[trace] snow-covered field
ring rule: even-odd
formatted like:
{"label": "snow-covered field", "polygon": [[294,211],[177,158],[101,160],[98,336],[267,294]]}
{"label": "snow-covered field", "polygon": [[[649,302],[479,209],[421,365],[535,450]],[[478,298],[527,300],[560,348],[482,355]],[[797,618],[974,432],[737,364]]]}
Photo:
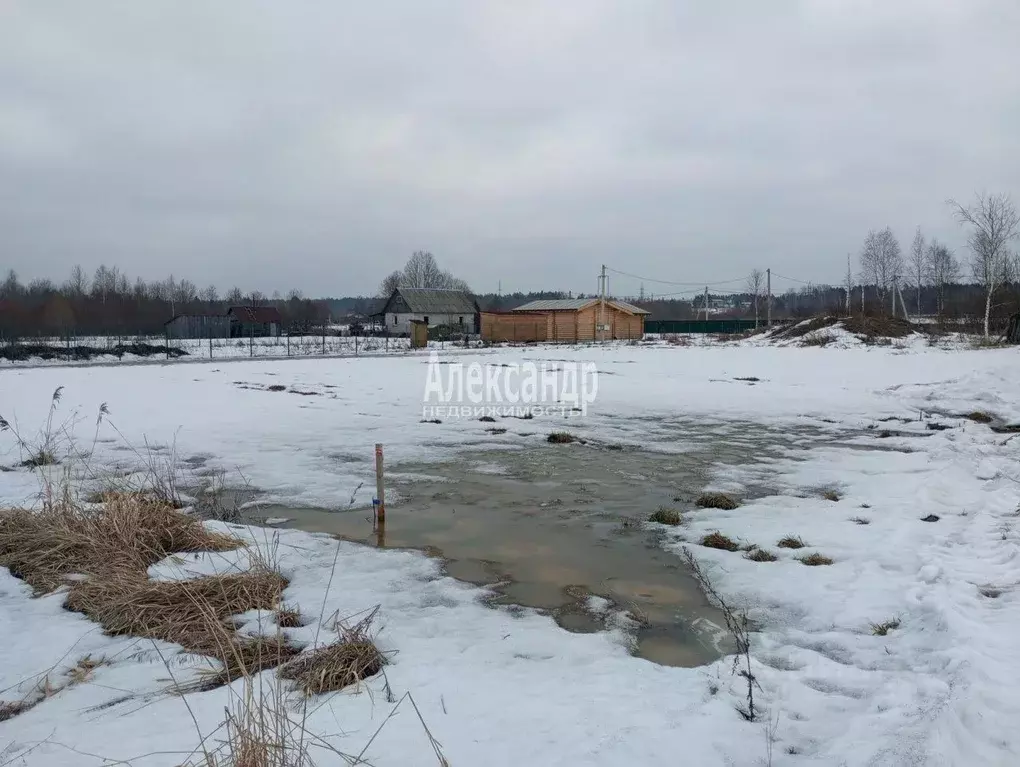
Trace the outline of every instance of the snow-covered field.
{"label": "snow-covered field", "polygon": [[[584,418],[541,417],[501,435],[488,434],[475,419],[420,424],[427,358],[406,356],[116,367],[7,369],[0,371],[0,412],[29,437],[45,421],[52,390],[64,386],[56,420],[77,412],[78,443],[92,446],[100,403],[109,407],[90,463],[113,470],[136,468],[139,458],[126,444],[225,470],[228,482],[246,480],[280,502],[332,507],[371,502],[373,444],[385,443],[388,463],[456,458],[465,451],[528,446],[557,429],[638,449],[685,451],[683,429],[732,425],[810,426],[846,437],[843,446],[787,450],[784,458],[716,467],[713,488],[740,494],[744,486],[768,486],[771,493],[731,511],[700,510],[666,539],[668,547],[690,546],[727,602],[749,610],[756,623],[752,653],[766,720],[749,724],[736,713],[745,686],[726,659],[699,669],[666,668],[631,656],[622,632],[583,635],[564,632],[547,616],[485,606],[482,591],[442,576],[435,561],[413,553],[376,551],[297,531],[279,531],[279,564],[291,581],[286,597],[313,620],[294,637],[312,641],[319,615],[350,615],[380,604],[380,647],[396,652],[386,677],[396,699],[409,690],[451,765],[1013,765],[1020,762],[1017,637],[1018,522],[1020,441],[961,416],[980,409],[1004,425],[1020,421],[1019,364],[1014,349],[948,350],[914,344],[877,348],[782,348],[750,344],[686,347],[663,345],[491,350],[483,355],[447,351],[444,362],[593,361],[600,371],[597,397]],[[0,764],[103,764],[101,757],[141,765],[179,765],[198,742],[193,716],[206,736],[223,720],[225,690],[176,697],[165,694],[167,670],[150,644],[103,636],[81,616],[62,611],[60,594],[32,600],[26,587],[5,572],[0,575],[0,700],[8,700],[87,653],[113,660],[92,677],[0,725]],[[379,677],[359,692],[343,692],[316,706],[308,726],[344,752],[359,754],[392,708]],[[404,704],[363,755],[374,765],[434,765],[438,763],[416,714]],[[716,531],[775,553],[779,561],[761,562],[695,544],[703,534]],[[28,503],[39,491],[39,475],[21,469],[0,472],[0,499]],[[233,563],[219,555],[153,568],[156,576],[180,566],[207,572]],[[0,465],[20,461],[10,433],[0,434]],[[808,568],[797,559],[812,552],[830,557],[833,564]],[[776,547],[784,536],[798,536],[808,545],[800,551]],[[871,625],[899,620],[899,627],[877,637]],[[414,510],[397,504],[390,508],[390,525]],[[324,751],[319,764],[343,763]]]}

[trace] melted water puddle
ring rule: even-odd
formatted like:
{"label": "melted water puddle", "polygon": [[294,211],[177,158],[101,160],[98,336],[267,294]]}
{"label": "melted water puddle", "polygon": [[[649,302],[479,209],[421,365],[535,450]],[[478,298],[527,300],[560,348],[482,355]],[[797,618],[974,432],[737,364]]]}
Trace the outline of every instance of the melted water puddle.
{"label": "melted water puddle", "polygon": [[447,575],[494,590],[493,603],[530,607],[548,612],[567,630],[585,633],[619,627],[632,637],[634,654],[667,666],[698,666],[716,659],[724,648],[723,616],[708,601],[678,556],[661,549],[659,531],[646,529],[643,523],[659,505],[687,507],[709,480],[710,467],[717,462],[750,461],[757,457],[751,447],[714,439],[677,456],[643,451],[613,451],[578,445],[541,445],[522,450],[476,452],[466,462],[402,464],[388,484],[403,500],[388,506],[384,534],[373,532],[370,510],[343,512],[261,505],[247,511],[247,522],[286,519],[280,526],[333,534],[348,540],[382,548],[415,548],[444,559]]}

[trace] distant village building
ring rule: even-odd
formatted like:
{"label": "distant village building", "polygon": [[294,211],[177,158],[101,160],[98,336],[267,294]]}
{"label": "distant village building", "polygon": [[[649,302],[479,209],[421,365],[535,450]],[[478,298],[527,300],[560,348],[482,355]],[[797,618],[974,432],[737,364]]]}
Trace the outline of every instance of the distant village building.
{"label": "distant village building", "polygon": [[267,306],[252,307],[248,306],[234,306],[227,310],[231,337],[277,337],[281,335],[282,325],[282,317],[277,307]]}
{"label": "distant village building", "polygon": [[420,322],[429,327],[446,326],[455,331],[461,331],[471,335],[479,333],[478,323],[479,307],[473,296],[467,291],[438,289],[398,288],[391,294],[375,317],[377,322],[383,325],[387,333],[404,335],[411,333],[411,322]]}
{"label": "distant village building", "polygon": [[228,338],[230,334],[230,320],[226,315],[212,314],[183,314],[175,316],[164,323],[166,336],[171,339],[183,339]]}
{"label": "distant village building", "polygon": [[229,308],[225,314],[206,313],[202,314],[179,314],[164,323],[167,337],[173,339],[190,339],[254,337],[277,337],[281,335],[283,320],[277,307],[252,307],[236,306]]}
{"label": "distant village building", "polygon": [[644,334],[644,320],[649,312],[631,304],[613,299],[606,299],[603,307],[599,298],[581,298],[577,299],[556,299],[531,301],[506,313],[482,313],[481,318],[481,334],[483,339],[496,342],[507,341],[550,341],[569,342],[623,339],[641,339]]}

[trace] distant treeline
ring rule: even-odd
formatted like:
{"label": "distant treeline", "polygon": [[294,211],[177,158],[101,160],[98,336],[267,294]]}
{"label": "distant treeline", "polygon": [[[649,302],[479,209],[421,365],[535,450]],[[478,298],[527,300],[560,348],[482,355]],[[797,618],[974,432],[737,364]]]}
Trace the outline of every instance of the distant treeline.
{"label": "distant treeline", "polygon": [[117,268],[101,266],[90,278],[81,267],[74,267],[68,280],[59,286],[48,280],[34,280],[24,285],[12,269],[0,285],[0,338],[11,339],[41,336],[88,335],[150,336],[163,334],[165,321],[179,314],[223,314],[229,306],[276,306],[280,311],[286,328],[299,331],[320,327],[330,316],[326,302],[306,299],[296,290],[284,297],[275,294],[271,299],[258,292],[244,294],[235,287],[222,296],[211,286],[200,290],[192,281],[171,276],[164,280],[147,282],[139,278],[133,281]]}
{"label": "distant treeline", "polygon": [[[0,339],[72,335],[101,335],[142,336],[161,335],[166,321],[179,314],[223,314],[230,305],[276,306],[281,313],[285,329],[291,332],[316,332],[326,323],[367,320],[384,302],[378,297],[349,297],[310,299],[293,290],[285,296],[244,293],[235,287],[222,295],[212,286],[200,289],[190,280],[171,277],[158,281],[131,280],[117,268],[100,267],[90,276],[76,266],[67,281],[59,285],[45,279],[23,283],[12,270],[0,285]],[[954,321],[983,315],[984,289],[977,284],[947,284],[939,291],[931,286],[902,288],[903,304],[911,315],[940,316]],[[807,285],[772,297],[772,319],[796,318],[845,312],[846,288]],[[692,319],[704,315],[704,295],[687,298],[625,298],[649,311],[654,319]],[[592,294],[553,291],[476,294],[482,311],[508,311],[531,300],[588,297]],[[709,294],[710,316],[752,318],[756,315],[754,293]],[[998,290],[992,310],[993,323],[1001,328],[1011,314],[1020,310],[1020,284],[1011,283]],[[865,285],[863,302],[870,313],[892,312],[892,293]],[[851,295],[851,312],[861,311],[861,286],[854,286]],[[766,314],[766,297],[759,294],[757,313],[763,320]],[[897,314],[903,307],[897,302]]]}

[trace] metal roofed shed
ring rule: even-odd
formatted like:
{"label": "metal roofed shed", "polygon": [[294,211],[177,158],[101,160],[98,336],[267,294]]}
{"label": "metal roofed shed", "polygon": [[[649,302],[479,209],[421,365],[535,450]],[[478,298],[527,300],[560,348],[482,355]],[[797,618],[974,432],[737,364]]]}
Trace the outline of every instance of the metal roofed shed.
{"label": "metal roofed shed", "polygon": [[[514,312],[543,311],[579,311],[598,304],[601,299],[595,298],[586,298],[582,299],[545,299],[532,301],[512,310]],[[613,299],[606,299],[606,307],[611,306],[630,314],[637,315],[650,315],[648,311],[629,303]]]}

